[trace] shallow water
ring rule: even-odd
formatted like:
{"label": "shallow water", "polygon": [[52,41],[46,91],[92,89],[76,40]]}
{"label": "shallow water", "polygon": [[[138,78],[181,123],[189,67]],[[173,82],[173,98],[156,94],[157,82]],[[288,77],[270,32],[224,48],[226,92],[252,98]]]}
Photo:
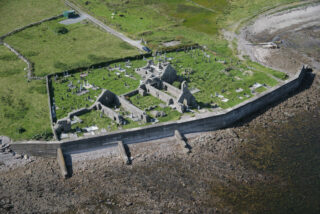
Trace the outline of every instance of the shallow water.
{"label": "shallow water", "polygon": [[305,112],[295,116],[287,122],[276,127],[264,128],[258,128],[252,131],[249,137],[249,141],[245,143],[244,147],[238,149],[236,153],[246,167],[254,170],[266,178],[261,180],[250,183],[242,183],[234,181],[229,185],[216,186],[213,191],[223,199],[224,206],[231,207],[235,213],[320,213],[320,108],[318,107],[314,112]]}

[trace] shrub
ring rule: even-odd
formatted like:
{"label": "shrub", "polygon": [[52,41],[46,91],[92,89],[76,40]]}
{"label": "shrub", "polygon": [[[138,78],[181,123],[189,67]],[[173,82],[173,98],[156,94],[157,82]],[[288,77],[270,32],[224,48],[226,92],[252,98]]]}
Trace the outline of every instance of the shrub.
{"label": "shrub", "polygon": [[61,34],[66,34],[70,31],[68,29],[62,26],[58,26],[56,27],[55,27],[54,31],[56,32],[54,33]]}
{"label": "shrub", "polygon": [[181,85],[181,82],[177,81],[175,81],[175,83],[174,81],[172,85],[175,87],[180,89]]}

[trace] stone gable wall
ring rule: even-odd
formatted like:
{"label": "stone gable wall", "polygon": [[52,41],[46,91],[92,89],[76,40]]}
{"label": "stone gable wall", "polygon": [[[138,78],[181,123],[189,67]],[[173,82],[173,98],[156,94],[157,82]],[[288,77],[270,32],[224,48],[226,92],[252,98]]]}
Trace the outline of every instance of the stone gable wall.
{"label": "stone gable wall", "polygon": [[148,84],[146,85],[147,93],[148,93],[157,98],[161,100],[167,104],[167,105],[175,103],[174,102],[175,98],[156,88]]}
{"label": "stone gable wall", "polygon": [[118,98],[121,105],[125,110],[133,114],[133,116],[134,116],[145,122],[149,122],[149,118],[146,113],[146,112],[140,109],[132,104],[124,98],[120,96]]}

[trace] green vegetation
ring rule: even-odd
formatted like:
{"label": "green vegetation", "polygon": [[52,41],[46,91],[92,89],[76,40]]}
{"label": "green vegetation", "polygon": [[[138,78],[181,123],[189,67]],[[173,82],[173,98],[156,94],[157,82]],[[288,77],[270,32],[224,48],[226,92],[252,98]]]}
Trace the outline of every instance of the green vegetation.
{"label": "green vegetation", "polygon": [[[145,96],[141,96],[139,94],[129,98],[133,105],[134,105],[141,109],[145,110],[150,117],[155,118],[155,116],[151,113],[156,111],[160,112],[164,112],[166,116],[162,117],[158,117],[159,122],[164,122],[176,120],[180,119],[180,118],[182,114],[175,110],[174,110],[170,107],[165,106],[165,103],[160,100],[157,98],[150,95]],[[156,107],[151,109],[150,108],[150,107]]]}
{"label": "green vegetation", "polygon": [[134,48],[128,45],[118,38],[99,29],[92,24],[85,21],[67,26],[57,23],[64,19],[54,20],[55,21],[46,22],[40,25],[25,30],[6,38],[5,41],[14,47],[31,61],[35,63],[35,76],[43,76],[51,73],[60,72],[64,70],[85,66],[114,59],[138,54],[138,51]]}
{"label": "green vegetation", "polygon": [[84,122],[82,123],[78,123],[73,125],[71,128],[75,130],[78,126],[78,128],[84,128],[96,125],[99,129],[105,129],[109,132],[118,130],[119,129],[127,129],[145,125],[140,122],[136,122],[126,118],[127,124],[122,126],[118,125],[115,121],[111,120],[110,118],[103,114],[102,115],[100,111],[92,111],[79,117]]}
{"label": "green vegetation", "polygon": [[63,0],[45,0],[47,1],[39,0],[0,0],[0,12],[1,16],[0,23],[1,28],[0,29],[0,36],[10,32],[15,29],[43,19],[62,14],[63,11],[67,9],[65,5]]}
{"label": "green vegetation", "polygon": [[261,71],[269,74],[279,79],[284,80],[288,78],[287,74],[282,72],[271,69],[263,66],[255,62],[253,62],[248,60],[246,63],[248,67],[250,67],[252,69]]}
{"label": "green vegetation", "polygon": [[[215,56],[211,52],[198,49],[194,49],[186,52],[173,52],[166,54],[166,57],[170,59],[173,66],[184,79],[188,81],[189,88],[196,88],[200,90],[195,96],[197,100],[203,107],[215,103],[219,105],[220,107],[225,108],[231,107],[242,102],[252,96],[250,87],[256,83],[264,84],[268,86],[274,86],[279,82],[269,75],[275,74],[275,76],[282,73],[253,64],[254,69],[249,68],[245,64],[241,64],[238,60],[234,61],[229,61],[225,58]],[[236,89],[244,89],[240,92],[236,92]],[[225,98],[229,100],[226,102],[221,101]],[[259,90],[255,92],[262,92],[262,89]],[[221,95],[224,97],[219,97],[215,95]],[[178,86],[178,82],[174,84]]]}
{"label": "green vegetation", "polygon": [[50,126],[48,102],[45,81],[37,81],[27,82],[26,75],[26,71],[24,71],[26,64],[24,63],[6,48],[4,46],[0,46],[0,122],[0,135],[4,135],[9,136],[15,140],[30,139],[48,139],[52,137],[52,132]]}
{"label": "green vegetation", "polygon": [[[280,73],[256,64],[251,64],[254,69],[250,69],[243,64],[239,64],[238,61],[227,61],[223,58],[214,56],[212,53],[196,49],[188,51],[172,52],[165,55],[170,61],[180,76],[188,82],[190,89],[199,89],[200,91],[194,94],[199,104],[203,107],[208,107],[217,103],[220,107],[225,108],[231,107],[253,96],[250,88],[256,83],[272,87],[279,83],[277,80],[271,77],[274,71],[276,75]],[[53,78],[53,84],[55,100],[57,108],[57,117],[62,118],[72,111],[78,109],[91,106],[103,89],[107,89],[118,95],[124,94],[136,89],[139,86],[140,76],[135,73],[135,69],[144,66],[147,62],[144,60],[134,60],[128,63],[124,62],[115,64],[111,64],[108,68],[104,68],[83,72],[89,75],[82,78],[79,73],[69,77]],[[168,107],[164,108],[159,107],[162,101],[151,96],[142,97],[139,95],[130,98],[131,102],[142,110],[147,109],[151,106],[158,106],[154,111],[162,111],[166,113],[166,117],[158,118],[161,122],[175,119],[180,117],[180,114]],[[94,90],[92,88],[88,89],[88,93],[78,96],[77,91],[86,83],[99,87]],[[264,87],[260,87],[254,91],[259,94],[267,89]],[[156,63],[165,56],[163,56],[152,57]],[[68,86],[71,82],[75,87],[70,90]],[[174,85],[179,88],[181,83],[176,81]],[[151,110],[146,112],[152,117]],[[243,90],[237,92],[238,88]],[[129,68],[125,66],[130,64]]]}

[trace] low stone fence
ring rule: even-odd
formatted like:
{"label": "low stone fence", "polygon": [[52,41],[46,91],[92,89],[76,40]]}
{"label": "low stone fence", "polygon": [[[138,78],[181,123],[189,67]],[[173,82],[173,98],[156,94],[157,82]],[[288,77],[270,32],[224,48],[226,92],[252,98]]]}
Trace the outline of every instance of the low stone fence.
{"label": "low stone fence", "polygon": [[63,17],[63,14],[55,16],[48,18],[44,19],[40,21],[36,22],[30,24],[16,29],[0,37],[0,40],[2,40],[6,38],[7,37],[24,30],[31,27],[42,24],[44,22],[45,22],[61,18]]}
{"label": "low stone fence", "polygon": [[48,74],[49,78],[56,76],[60,77],[65,75],[66,74],[70,74],[68,75],[74,74],[92,69],[94,69],[103,68],[115,63],[126,62],[124,61],[133,60],[137,60],[142,59],[145,57],[150,57],[153,55],[150,53],[146,53],[148,54],[143,54],[127,57],[118,59],[110,60],[110,61],[93,64],[88,66],[71,69],[60,72],[59,72],[52,74]]}
{"label": "low stone fence", "polygon": [[34,64],[31,62],[19,52],[16,50],[11,46],[8,43],[4,42],[3,41],[3,45],[6,47],[12,52],[16,55],[23,61],[27,64],[28,68],[27,66],[27,74],[28,80],[31,80],[33,75],[34,68]]}
{"label": "low stone fence", "polygon": [[297,89],[300,85],[307,71],[304,67],[301,71],[294,76],[277,86],[269,89],[261,94],[246,101],[232,108],[230,108],[218,113],[211,112],[188,119],[158,124],[127,130],[123,130],[97,136],[81,138],[81,139],[49,143],[47,142],[18,142],[11,144],[12,149],[18,152],[23,151],[28,154],[32,155],[47,156],[56,156],[56,147],[61,147],[64,152],[73,152],[91,149],[113,145],[117,141],[122,141],[127,144],[142,142],[173,136],[174,136],[174,131],[178,130],[183,134],[198,132],[211,131],[227,127],[233,124],[239,120],[248,116],[274,102],[286,96],[291,92]]}

